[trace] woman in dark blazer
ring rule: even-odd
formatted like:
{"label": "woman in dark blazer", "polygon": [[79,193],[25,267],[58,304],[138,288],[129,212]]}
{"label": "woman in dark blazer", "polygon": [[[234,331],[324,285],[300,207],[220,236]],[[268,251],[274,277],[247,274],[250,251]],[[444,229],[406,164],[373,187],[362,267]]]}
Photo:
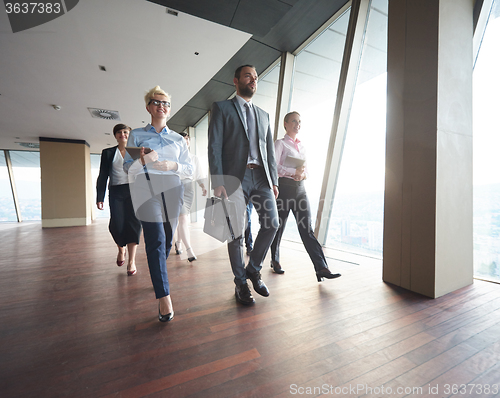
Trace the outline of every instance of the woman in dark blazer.
{"label": "woman in dark blazer", "polygon": [[113,129],[113,134],[119,145],[102,150],[99,176],[97,180],[97,205],[98,209],[103,210],[104,200],[107,182],[109,178],[109,197],[110,215],[109,230],[118,248],[118,253],[116,263],[119,267],[125,265],[126,251],[126,246],[128,249],[128,255],[127,274],[131,276],[137,273],[135,262],[135,257],[141,231],[141,224],[135,215],[130,193],[128,181],[128,176],[123,169],[123,160],[126,152],[125,148],[131,128],[123,124],[117,124]]}

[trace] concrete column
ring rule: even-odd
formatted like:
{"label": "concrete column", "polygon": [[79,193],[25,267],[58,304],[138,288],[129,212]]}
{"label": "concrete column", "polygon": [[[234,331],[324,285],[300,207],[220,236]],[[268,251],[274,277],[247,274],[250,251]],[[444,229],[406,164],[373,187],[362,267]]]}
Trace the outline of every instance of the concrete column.
{"label": "concrete column", "polygon": [[90,151],[89,145],[85,141],[79,140],[65,140],[40,137],[41,194],[42,198],[42,227],[61,227],[89,225],[94,217],[94,189],[91,176]]}
{"label": "concrete column", "polygon": [[389,5],[388,30],[388,79],[386,177],[384,220],[384,247],[383,280],[433,298],[441,296],[473,282],[472,205],[472,78],[473,0],[390,0]]}

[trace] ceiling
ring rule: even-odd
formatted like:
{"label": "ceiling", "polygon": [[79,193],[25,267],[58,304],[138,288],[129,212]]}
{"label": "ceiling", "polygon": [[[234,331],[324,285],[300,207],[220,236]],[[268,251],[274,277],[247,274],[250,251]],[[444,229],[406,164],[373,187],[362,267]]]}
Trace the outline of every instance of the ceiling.
{"label": "ceiling", "polygon": [[232,76],[235,68],[244,63],[254,64],[259,72],[265,71],[284,51],[293,52],[343,5],[346,0],[156,0],[86,0],[80,2],[68,13],[37,27],[13,34],[6,13],[0,13],[0,149],[23,150],[19,142],[38,143],[39,137],[86,140],[92,153],[99,153],[104,148],[115,144],[111,129],[118,121],[93,118],[88,108],[118,111],[121,121],[135,128],[150,120],[143,101],[144,92],[158,84],[172,95],[172,117],[167,124],[177,132],[195,124],[207,111],[213,101],[229,97],[233,93]]}
{"label": "ceiling", "polygon": [[[86,0],[80,2],[68,13],[43,25],[13,34],[6,13],[0,11],[0,149],[24,149],[15,142],[38,142],[38,137],[84,140],[89,144],[92,153],[98,153],[105,147],[116,144],[111,131],[117,121],[92,118],[88,108],[99,108],[118,111],[122,122],[136,128],[149,120],[143,99],[146,91],[158,84],[172,95],[172,113],[177,112],[250,38],[250,34],[182,13],[175,16],[167,13],[165,7],[142,0]],[[56,111],[51,105],[58,105],[61,109]],[[105,66],[106,71],[100,70],[99,65]]]}

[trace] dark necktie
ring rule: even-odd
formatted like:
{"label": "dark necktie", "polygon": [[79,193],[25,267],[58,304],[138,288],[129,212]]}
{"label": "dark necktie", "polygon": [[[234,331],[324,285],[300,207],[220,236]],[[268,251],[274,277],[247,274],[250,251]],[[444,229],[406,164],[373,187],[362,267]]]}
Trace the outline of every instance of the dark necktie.
{"label": "dark necktie", "polygon": [[252,107],[247,103],[245,103],[246,116],[247,124],[247,130],[250,147],[249,160],[253,162],[259,163],[258,158],[259,160],[258,151],[258,140],[256,127],[255,116]]}

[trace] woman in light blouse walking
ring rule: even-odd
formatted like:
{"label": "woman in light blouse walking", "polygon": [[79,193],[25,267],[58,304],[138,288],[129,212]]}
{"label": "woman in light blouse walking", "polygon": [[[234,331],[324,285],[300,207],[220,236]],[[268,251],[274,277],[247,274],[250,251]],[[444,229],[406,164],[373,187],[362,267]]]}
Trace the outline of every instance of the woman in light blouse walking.
{"label": "woman in light blouse walking", "polygon": [[[327,262],[320,244],[314,235],[311,222],[311,211],[304,185],[304,181],[307,177],[305,150],[297,136],[301,126],[300,114],[294,111],[287,114],[284,119],[285,137],[275,142],[275,150],[279,180],[279,195],[277,199],[277,203],[280,226],[271,245],[271,267],[275,273],[283,274],[284,270],[281,266],[279,248],[290,210],[294,214],[301,239],[314,266],[318,283],[325,278],[330,279],[341,277],[338,273],[332,274],[328,268]],[[289,167],[290,158],[295,158],[296,167]]]}
{"label": "woman in light blouse walking", "polygon": [[152,282],[156,297],[159,301],[158,316],[161,322],[170,321],[174,315],[170,292],[167,270],[167,261],[172,245],[173,232],[176,228],[180,211],[182,206],[183,188],[180,178],[192,178],[193,168],[185,140],[177,133],[169,129],[166,124],[167,119],[170,114],[170,96],[157,85],[145,95],[146,110],[151,114],[151,123],[144,127],[132,130],[127,145],[133,147],[140,147],[140,159],[134,161],[128,154],[124,164],[124,169],[134,181],[131,190],[132,199],[137,216],[141,221],[143,227],[147,258]]}

